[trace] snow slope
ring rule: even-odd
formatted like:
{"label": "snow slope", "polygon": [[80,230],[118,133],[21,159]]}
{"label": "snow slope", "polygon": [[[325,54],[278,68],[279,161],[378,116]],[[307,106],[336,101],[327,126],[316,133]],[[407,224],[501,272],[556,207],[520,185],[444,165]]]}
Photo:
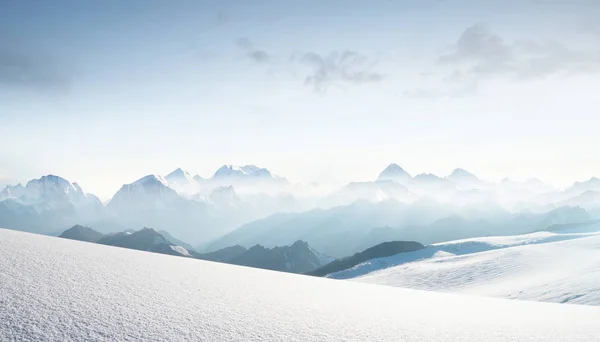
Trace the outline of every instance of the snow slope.
{"label": "snow slope", "polygon": [[399,254],[387,258],[375,259],[344,271],[329,275],[332,278],[343,279],[354,278],[360,282],[417,289],[460,293],[518,299],[552,302],[600,305],[600,233],[572,233],[558,234],[545,232],[518,236],[481,238],[454,241],[433,245],[419,251]]}
{"label": "snow slope", "polygon": [[597,341],[600,331],[600,308],[583,306],[513,301],[417,291],[281,273],[118,248],[0,229],[0,340],[58,341],[106,340],[299,341],[582,341]]}

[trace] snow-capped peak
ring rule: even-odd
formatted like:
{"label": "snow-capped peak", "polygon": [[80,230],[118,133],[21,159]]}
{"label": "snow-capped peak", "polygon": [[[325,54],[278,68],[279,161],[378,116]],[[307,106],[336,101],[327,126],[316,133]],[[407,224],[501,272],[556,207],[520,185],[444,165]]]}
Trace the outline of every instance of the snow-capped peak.
{"label": "snow-capped peak", "polygon": [[411,175],[398,165],[394,163],[392,163],[385,168],[379,175],[377,180],[384,180],[405,181],[411,179]]}
{"label": "snow-capped peak", "polygon": [[234,186],[228,185],[230,186],[220,186],[213,190],[209,197],[210,203],[222,207],[237,207],[241,205],[242,201],[235,191]]}
{"label": "snow-capped peak", "polygon": [[27,183],[26,188],[35,189],[40,191],[49,190],[53,190],[60,191],[65,193],[82,191],[79,186],[75,187],[72,183],[65,179],[61,177],[53,175],[47,175],[37,179],[31,180]]}
{"label": "snow-capped peak", "polygon": [[415,176],[416,181],[417,180],[426,181],[436,181],[441,180],[441,178],[433,174],[429,173],[422,173]]}
{"label": "snow-capped peak", "polygon": [[0,200],[2,200],[8,198],[18,198],[22,196],[25,192],[26,188],[20,183],[14,186],[8,185],[1,191],[0,192]]}
{"label": "snow-capped peak", "polygon": [[126,184],[121,187],[106,206],[111,210],[128,212],[138,210],[155,210],[158,208],[170,206],[183,200],[177,193],[177,192],[169,187],[169,183],[163,178],[157,175],[148,175],[130,184]]}
{"label": "snow-capped peak", "polygon": [[177,169],[165,176],[165,179],[170,182],[174,180],[174,181],[181,180],[187,180],[191,182],[192,178],[191,174],[186,171],[182,170],[181,168],[177,168]]}
{"label": "snow-capped peak", "polygon": [[254,165],[237,166],[231,165],[224,165],[215,172],[213,178],[234,177],[244,178],[247,177],[258,177],[271,178],[273,177],[269,170],[265,168],[261,168]]}
{"label": "snow-capped peak", "polygon": [[479,180],[479,178],[473,174],[461,168],[455,168],[457,169],[453,170],[451,174],[446,177],[446,179],[453,181],[475,181]]}
{"label": "snow-capped peak", "polygon": [[190,173],[179,168],[178,168],[166,176],[165,179],[171,187],[178,191],[189,192],[193,192],[197,184],[196,177],[192,177]]}
{"label": "snow-capped peak", "polygon": [[156,186],[161,185],[165,187],[168,187],[168,183],[164,178],[159,175],[152,174],[147,176],[146,176],[132,183],[131,185],[138,185],[146,187],[151,186]]}
{"label": "snow-capped peak", "polygon": [[121,188],[113,197],[107,205],[107,208],[127,211],[133,209],[153,210],[159,207],[169,206],[176,202],[183,200],[177,193],[177,192],[168,186],[168,182],[160,176],[152,174],[144,177],[130,184],[124,184]]}
{"label": "snow-capped peak", "polygon": [[39,178],[28,181],[25,186],[20,185],[7,187],[0,193],[0,197],[5,198],[12,198],[16,200],[21,204],[34,206],[38,210],[68,209],[74,207],[77,209],[90,208],[94,209],[102,205],[96,196],[90,194],[86,194],[77,183],[73,183],[61,177],[54,175],[47,175]]}

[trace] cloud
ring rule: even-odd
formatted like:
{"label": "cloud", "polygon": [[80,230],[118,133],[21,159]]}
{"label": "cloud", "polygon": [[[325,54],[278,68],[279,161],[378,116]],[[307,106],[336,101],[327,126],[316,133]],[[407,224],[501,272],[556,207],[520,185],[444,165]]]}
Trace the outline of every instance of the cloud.
{"label": "cloud", "polygon": [[243,51],[244,51],[247,57],[256,62],[261,64],[268,63],[272,60],[272,57],[264,50],[257,49],[254,45],[247,37],[243,37],[236,39],[236,45]]}
{"label": "cloud", "polygon": [[554,74],[563,72],[567,74],[584,73],[592,73],[600,71],[600,47],[584,50],[575,50],[564,44],[554,41],[539,42],[532,40],[519,40],[508,43],[498,35],[493,33],[485,24],[479,23],[467,28],[451,48],[449,53],[442,54],[437,61],[439,65],[455,67],[453,73],[457,72],[466,77],[483,77],[500,74],[521,80],[543,78]]}
{"label": "cloud", "polygon": [[[288,60],[288,66],[293,64],[303,66],[303,71],[304,83],[312,87],[315,92],[325,92],[331,85],[343,86],[349,84],[361,84],[378,82],[384,79],[384,75],[371,70],[375,63],[369,59],[364,55],[352,50],[344,50],[342,51],[333,51],[327,54],[321,54],[314,52],[293,53]],[[235,44],[240,50],[244,52],[245,56],[257,63],[262,64],[277,65],[277,58],[266,51],[256,48],[255,44],[247,37],[240,37],[235,40]],[[297,70],[292,72],[297,75]]]}
{"label": "cloud", "polygon": [[342,51],[334,51],[326,55],[322,55],[314,52],[308,52],[301,55],[292,57],[292,61],[297,61],[304,65],[308,66],[309,72],[305,79],[305,83],[313,87],[316,92],[325,92],[332,84],[341,85],[350,83],[355,84],[360,84],[378,82],[384,79],[384,75],[370,70],[373,63],[370,63],[367,57],[354,51],[348,50]]}
{"label": "cloud", "polygon": [[463,96],[475,93],[487,81],[502,79],[514,82],[523,82],[542,79],[556,75],[567,76],[578,74],[594,74],[600,72],[600,45],[581,49],[575,49],[563,43],[555,41],[518,40],[508,41],[490,30],[485,23],[476,23],[463,31],[455,42],[436,58],[435,64],[440,70],[436,74],[442,75],[437,81],[442,85],[442,89],[431,90],[424,88],[405,91],[404,95],[408,97],[419,97],[450,96]]}
{"label": "cloud", "polygon": [[501,37],[490,32],[486,25],[481,23],[477,23],[464,31],[461,35],[458,40],[451,48],[451,52],[441,55],[438,59],[438,64],[457,65],[462,65],[467,64],[470,72],[476,73],[503,72],[511,69],[510,63],[513,59],[513,54],[512,47],[506,44]]}
{"label": "cloud", "polygon": [[520,52],[521,59],[515,62],[515,67],[517,70],[516,76],[522,79],[535,79],[562,72],[566,74],[579,74],[596,73],[600,71],[600,48],[589,50],[574,50],[561,43],[553,41],[541,43],[533,41],[520,41],[515,44],[515,50]]}
{"label": "cloud", "polygon": [[8,44],[8,42],[0,41],[0,86],[27,89],[39,91],[64,91],[70,88],[72,81],[72,73],[66,68],[56,61],[39,53],[29,53],[15,48],[16,44]]}

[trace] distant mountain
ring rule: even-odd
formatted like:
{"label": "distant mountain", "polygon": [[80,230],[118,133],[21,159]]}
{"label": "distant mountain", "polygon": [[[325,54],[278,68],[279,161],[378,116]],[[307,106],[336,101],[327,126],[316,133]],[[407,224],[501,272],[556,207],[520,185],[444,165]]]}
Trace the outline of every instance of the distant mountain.
{"label": "distant mountain", "polygon": [[186,200],[179,196],[176,191],[170,188],[167,181],[160,176],[156,175],[148,175],[130,184],[124,184],[121,188],[113,197],[107,205],[107,209],[119,212],[126,212],[132,210],[152,210],[180,205]]}
{"label": "distant mountain", "polygon": [[259,167],[254,165],[237,166],[231,165],[224,165],[215,172],[211,179],[206,181],[204,185],[213,187],[233,185],[237,189],[241,189],[245,191],[249,189],[251,192],[276,191],[283,186],[287,186],[289,183],[285,178],[272,174],[268,169]]}
{"label": "distant mountain", "polygon": [[454,206],[429,200],[419,200],[409,204],[405,204],[394,201],[385,201],[374,203],[361,200],[350,205],[335,207],[326,210],[318,209],[297,213],[277,214],[248,223],[211,243],[206,250],[213,250],[237,244],[248,248],[258,243],[267,247],[287,245],[300,239],[307,242],[317,250],[337,258],[348,256],[383,242],[399,240],[412,240],[427,244],[466,238],[494,235],[511,235],[528,233],[542,229],[554,224],[590,221],[593,217],[585,210],[577,207],[561,207],[541,213],[525,212],[514,213],[489,205],[484,206],[490,210],[477,210],[481,205]]}
{"label": "distant mountain", "polygon": [[75,240],[90,242],[96,242],[106,237],[106,235],[98,232],[89,227],[85,227],[80,225],[75,225],[62,233],[58,236],[60,237]]}
{"label": "distant mountain", "polygon": [[586,181],[574,183],[571,187],[565,190],[565,192],[569,193],[569,194],[574,196],[576,195],[580,195],[588,191],[600,191],[600,179],[595,177],[592,177],[592,178]]}
{"label": "distant mountain", "polygon": [[293,273],[302,273],[309,272],[324,265],[334,259],[333,258],[320,254],[310,247],[306,242],[301,241],[297,241],[290,246],[277,247],[269,249],[259,245],[255,245],[240,255],[230,260],[228,263],[239,265]]}
{"label": "distant mountain", "polygon": [[[214,250],[238,244],[247,248],[259,244],[268,247],[288,245],[298,240],[305,241],[318,251],[334,257],[343,257],[353,254],[373,245],[386,241],[403,239],[398,228],[410,226],[421,226],[432,223],[436,220],[451,215],[452,211],[447,207],[432,201],[419,201],[409,204],[405,204],[392,200],[388,200],[375,203],[364,201],[358,201],[349,205],[334,207],[326,210],[318,209],[297,213],[275,214],[268,217],[245,224],[234,231],[216,240],[207,249]],[[391,232],[384,234],[371,234],[374,229],[387,226],[395,228]],[[365,239],[368,239],[369,245],[365,246]]]}
{"label": "distant mountain", "polygon": [[187,249],[171,242],[153,229],[149,228],[144,228],[137,231],[129,230],[122,232],[111,234],[103,234],[96,231],[92,228],[76,225],[63,232],[59,237],[75,240],[84,241],[125,248],[178,256],[191,256]]}
{"label": "distant mountain", "polygon": [[106,236],[97,241],[97,243],[119,247],[166,254],[180,256],[191,256],[183,247],[174,245],[153,229],[149,228],[144,228],[133,233],[129,233],[127,232]]}
{"label": "distant mountain", "polygon": [[254,165],[237,166],[231,165],[224,165],[215,172],[212,178],[247,178],[251,177],[262,178],[274,178],[270,171],[265,168],[261,168]]}
{"label": "distant mountain", "polygon": [[0,190],[0,201],[6,199],[11,198],[16,199],[14,198],[19,198],[26,194],[27,190],[26,189],[23,185],[19,183],[19,184],[13,186],[11,185],[7,185],[4,189]]}
{"label": "distant mountain", "polygon": [[395,181],[401,184],[406,184],[412,180],[411,175],[398,165],[394,163],[392,163],[381,172],[376,180],[390,180]]}
{"label": "distant mountain", "polygon": [[596,232],[600,232],[600,220],[591,220],[593,221],[580,222],[564,224],[556,224],[552,225],[541,231],[555,232],[560,233],[579,233]]}
{"label": "distant mountain", "polygon": [[332,261],[332,262],[322,267],[308,273],[308,274],[318,276],[323,276],[351,268],[359,264],[372,259],[391,256],[399,253],[416,251],[425,248],[425,246],[417,242],[411,241],[393,241],[382,243],[367,249],[362,252],[357,253],[352,256]]}
{"label": "distant mountain", "polygon": [[600,207],[600,191],[594,190],[589,190],[584,192],[579,195],[569,198],[558,203],[558,205],[563,206],[577,206],[581,207],[585,209],[594,209]]}
{"label": "distant mountain", "polygon": [[102,234],[88,227],[77,225],[63,232],[60,237],[64,238],[144,251],[180,256],[193,257],[199,259],[286,272],[301,273],[311,271],[328,263],[334,259],[314,250],[306,242],[298,241],[290,246],[277,247],[269,249],[258,245],[248,249],[238,245],[224,248],[211,253],[199,253],[184,247],[185,243],[174,243],[175,239],[167,233],[162,232],[173,240],[173,242],[161,234],[150,228],[144,228],[138,231],[127,231],[114,234]]}
{"label": "distant mountain", "polygon": [[451,174],[445,177],[445,179],[457,185],[462,189],[484,189],[490,186],[484,181],[483,181],[473,174],[461,168],[456,168],[458,169],[453,170]]}
{"label": "distant mountain", "polygon": [[0,201],[0,227],[37,233],[48,233],[54,230],[55,226],[61,223],[64,223],[57,219],[55,220],[43,214],[38,212],[35,208],[21,204],[16,200],[11,198]]}
{"label": "distant mountain", "polygon": [[234,246],[226,247],[213,252],[205,253],[192,253],[193,257],[204,260],[229,263],[233,259],[243,254],[247,249],[239,245]]}
{"label": "distant mountain", "polygon": [[415,182],[420,185],[429,185],[439,187],[454,187],[454,184],[450,181],[446,179],[440,177],[433,174],[427,173],[423,173],[416,175],[414,178]]}
{"label": "distant mountain", "polygon": [[171,234],[164,230],[159,230],[161,231],[157,231],[157,232],[172,244],[175,245],[183,247],[190,253],[195,250],[195,248],[189,244],[172,236]]}
{"label": "distant mountain", "polygon": [[550,193],[556,191],[554,187],[550,185],[545,183],[539,179],[535,178],[530,178],[524,181],[515,181],[508,178],[503,178],[497,185],[499,192],[503,193],[507,193],[512,196],[517,195],[533,195]]}
{"label": "distant mountain", "polygon": [[38,179],[30,180],[24,187],[20,184],[13,186],[8,186],[0,192],[0,199],[12,199],[24,205],[30,206],[34,207],[37,211],[75,211],[89,213],[102,212],[102,204],[98,198],[94,195],[85,193],[77,183],[72,183],[61,177],[53,175],[47,175]]}
{"label": "distant mountain", "polygon": [[[227,220],[219,226],[219,222],[213,221],[222,218],[212,216],[209,207],[204,203],[185,198],[169,187],[167,182],[162,177],[155,175],[149,175],[130,184],[123,185],[106,206],[107,213],[114,219],[128,227],[151,226],[161,230],[167,230],[186,241],[197,242],[204,239],[213,238],[220,234],[221,227],[228,224]],[[215,226],[217,228],[210,230],[197,227]]]}
{"label": "distant mountain", "polygon": [[215,206],[219,209],[231,210],[236,209],[240,209],[245,204],[242,200],[237,194],[233,186],[229,185],[230,186],[220,186],[213,190],[208,199],[211,204]]}
{"label": "distant mountain", "polygon": [[422,173],[415,176],[411,185],[410,190],[422,197],[425,196],[435,198],[438,200],[447,200],[456,195],[459,189],[455,183],[443,178],[437,176],[433,174]]}
{"label": "distant mountain", "polygon": [[323,201],[326,207],[349,204],[359,200],[365,200],[373,202],[378,202],[388,200],[397,200],[403,202],[408,202],[413,200],[417,197],[404,186],[392,180],[387,179],[370,182],[351,182],[339,191],[330,196],[324,201]]}
{"label": "distant mountain", "polygon": [[179,192],[190,193],[196,192],[198,189],[198,184],[196,180],[186,171],[182,170],[181,168],[178,168],[163,178],[168,182],[168,186],[175,190]]}
{"label": "distant mountain", "polygon": [[100,219],[104,214],[104,207],[98,198],[91,194],[85,193],[77,183],[72,183],[65,179],[54,175],[49,175],[29,181],[26,185],[7,186],[0,193],[0,225],[9,228],[41,233],[51,233],[62,227],[69,226],[76,222],[89,222]]}

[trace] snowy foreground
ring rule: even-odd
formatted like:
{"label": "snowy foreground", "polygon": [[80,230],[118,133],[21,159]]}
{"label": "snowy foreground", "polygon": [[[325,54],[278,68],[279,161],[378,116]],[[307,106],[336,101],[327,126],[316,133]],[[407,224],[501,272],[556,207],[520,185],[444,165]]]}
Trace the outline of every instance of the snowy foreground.
{"label": "snowy foreground", "polygon": [[332,278],[343,279],[353,278],[360,282],[417,289],[550,302],[600,305],[600,233],[594,232],[583,233],[571,232],[551,233],[547,231],[519,236],[478,238],[454,241],[432,245],[423,250],[377,259],[358,265],[351,269],[328,275]]}
{"label": "snowy foreground", "polygon": [[474,297],[463,295],[435,293],[281,273],[144,252],[0,229],[0,340],[146,340],[259,341],[518,341],[597,341],[600,334],[600,308],[590,306],[566,305]]}

